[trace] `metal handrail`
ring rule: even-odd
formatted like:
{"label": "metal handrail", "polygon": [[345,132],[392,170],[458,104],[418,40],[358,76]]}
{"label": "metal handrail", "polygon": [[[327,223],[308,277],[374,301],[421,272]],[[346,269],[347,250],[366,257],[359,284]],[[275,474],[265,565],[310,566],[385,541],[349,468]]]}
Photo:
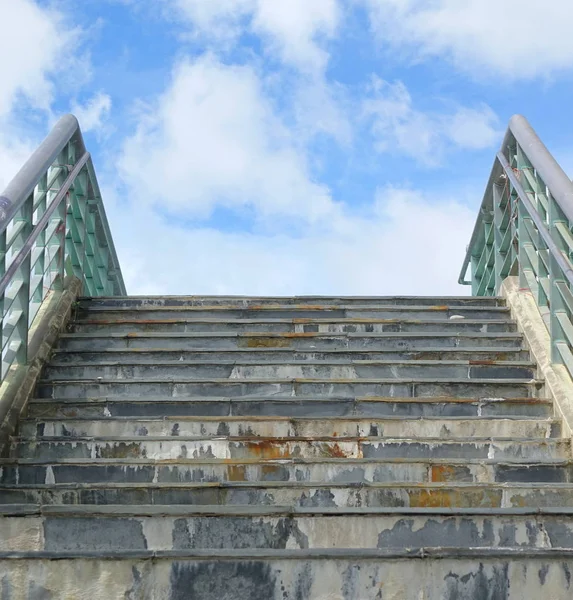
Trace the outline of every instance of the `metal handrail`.
{"label": "metal handrail", "polygon": [[[573,378],[573,184],[524,117],[517,115],[511,119],[500,150],[496,156],[459,278],[459,283],[472,285],[474,295],[496,295],[505,277],[518,275],[520,289],[528,289],[536,302],[550,335],[552,362],[566,366]],[[465,278],[470,265],[472,278],[469,282]]]}
{"label": "metal handrail", "polygon": [[573,221],[573,184],[538,136],[525,117],[521,115],[513,115],[510,120],[508,128],[495,161],[488,181],[478,216],[464,260],[458,281],[462,285],[471,285],[471,281],[465,279],[472,255],[472,249],[483,227],[483,213],[491,211],[492,199],[491,189],[501,173],[498,157],[500,153],[504,156],[512,136],[518,142],[532,164],[537,170],[563,212],[572,223]]}
{"label": "metal handrail", "polygon": [[543,239],[550,253],[561,269],[569,284],[573,285],[573,265],[564,257],[552,238],[550,234],[528,197],[526,193],[506,159],[502,153],[498,152],[497,157],[506,175],[510,180],[520,199],[528,215],[533,221],[538,232]]}
{"label": "metal handrail", "polygon": [[32,192],[40,179],[54,162],[67,144],[72,140],[75,145],[79,154],[83,155],[86,151],[78,120],[74,115],[69,114],[62,117],[20,170],[11,181],[0,196],[0,233],[5,230],[14,216]]}
{"label": "metal handrail", "polygon": [[66,115],[59,120],[53,129],[9,184],[0,196],[0,339],[1,364],[0,381],[4,379],[12,365],[27,363],[29,330],[41,305],[51,290],[61,290],[66,275],[74,275],[82,281],[84,294],[93,296],[126,294],[122,273],[107,219],[90,153],[86,149],[78,121],[73,115]]}

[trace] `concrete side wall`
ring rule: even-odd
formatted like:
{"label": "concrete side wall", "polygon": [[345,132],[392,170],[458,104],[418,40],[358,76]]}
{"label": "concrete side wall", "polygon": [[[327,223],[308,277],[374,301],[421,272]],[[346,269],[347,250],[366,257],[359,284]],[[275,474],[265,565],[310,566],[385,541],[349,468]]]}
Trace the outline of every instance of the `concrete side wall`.
{"label": "concrete side wall", "polygon": [[517,276],[506,279],[502,284],[500,292],[511,309],[512,317],[517,321],[518,329],[523,335],[531,353],[533,361],[537,363],[539,377],[545,381],[545,395],[554,400],[556,413],[563,421],[563,435],[569,437],[573,436],[573,382],[566,368],[560,365],[552,364],[551,359],[551,347],[549,333],[540,313],[532,293],[528,290],[520,289]]}
{"label": "concrete side wall", "polygon": [[42,369],[49,358],[58,337],[70,319],[74,303],[81,294],[82,284],[80,280],[74,277],[66,278],[63,292],[51,292],[40,308],[29,334],[28,365],[14,365],[10,370],[0,388],[0,449],[4,446],[10,436],[14,431],[40,376]]}

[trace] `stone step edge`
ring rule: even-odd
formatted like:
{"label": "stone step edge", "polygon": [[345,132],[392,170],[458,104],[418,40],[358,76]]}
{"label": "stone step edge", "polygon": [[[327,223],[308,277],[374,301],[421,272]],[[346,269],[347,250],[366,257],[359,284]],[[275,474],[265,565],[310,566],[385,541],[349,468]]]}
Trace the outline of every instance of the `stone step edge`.
{"label": "stone step edge", "polygon": [[295,402],[299,404],[306,402],[321,402],[325,403],[342,402],[362,403],[362,402],[434,404],[438,403],[483,404],[542,404],[553,405],[553,400],[549,398],[526,397],[508,398],[495,398],[489,397],[465,398],[442,396],[423,397],[403,396],[398,397],[372,396],[333,396],[329,397],[299,396],[250,396],[246,395],[237,397],[207,396],[185,397],[169,396],[147,397],[106,397],[108,396],[83,398],[31,398],[28,403],[41,404],[78,404],[89,405],[105,403],[152,403],[159,402],[174,403],[221,402],[225,403],[242,402]]}
{"label": "stone step edge", "polygon": [[95,362],[88,361],[72,363],[52,361],[46,366],[50,368],[54,367],[63,368],[83,368],[90,367],[95,368],[113,366],[128,367],[133,366],[137,367],[162,366],[177,367],[200,366],[252,366],[256,367],[277,366],[285,367],[292,366],[334,366],[338,367],[361,366],[400,366],[413,367],[428,366],[495,367],[512,367],[535,368],[537,364],[529,360],[516,361],[498,360],[428,360],[422,359],[413,361],[405,359],[387,360],[371,360],[357,359],[341,362],[322,360],[294,360],[285,362],[271,360],[260,362],[252,360],[217,360],[157,361],[153,363],[101,361]]}
{"label": "stone step edge", "polygon": [[166,459],[157,460],[146,458],[62,458],[55,459],[27,458],[18,458],[2,457],[0,461],[0,465],[43,465],[47,466],[68,465],[86,466],[97,465],[134,465],[138,466],[145,465],[159,466],[170,465],[190,465],[200,467],[204,465],[290,465],[323,464],[346,465],[367,465],[388,464],[392,465],[415,464],[464,466],[468,464],[518,466],[524,467],[549,466],[573,466],[573,458],[545,458],[537,460],[526,458],[522,459],[494,458],[388,458],[381,457],[377,458],[328,458],[324,457],[310,458],[287,457],[283,458],[238,458],[234,459],[222,458],[188,458]]}
{"label": "stone step edge", "polygon": [[[339,325],[346,324],[352,325],[365,324],[383,324],[394,325],[398,324],[423,325],[438,325],[448,324],[454,326],[464,323],[472,325],[479,325],[492,324],[497,325],[508,324],[516,324],[516,320],[512,319],[483,318],[479,319],[460,316],[456,319],[452,318],[446,319],[381,318],[355,317],[307,318],[279,318],[273,319],[267,318],[255,319],[189,318],[145,319],[130,318],[112,319],[90,319],[86,318],[72,320],[68,322],[70,326],[83,325],[100,325],[104,326],[121,325],[145,325],[162,324],[166,325],[182,323],[187,324],[232,325],[272,325],[276,324],[299,325],[320,325],[335,324]],[[503,311],[509,314],[509,310],[503,308]]]}
{"label": "stone step edge", "polygon": [[325,422],[329,423],[344,422],[365,422],[370,423],[397,422],[410,424],[421,422],[442,422],[454,424],[467,421],[472,423],[487,422],[511,422],[556,425],[563,423],[561,419],[551,417],[511,416],[435,416],[414,417],[390,415],[386,416],[358,416],[354,415],[337,417],[329,416],[322,417],[257,416],[171,416],[167,415],[152,417],[131,417],[127,416],[101,417],[39,417],[21,418],[18,423],[27,425],[43,423],[44,422],[65,424],[70,421],[76,421],[88,423],[131,423],[135,424],[146,423],[176,422],[197,423],[257,423],[276,422],[297,424],[295,423]]}
{"label": "stone step edge", "polygon": [[175,299],[179,300],[186,299],[192,300],[215,299],[258,300],[287,299],[293,300],[300,299],[359,299],[378,300],[416,299],[457,300],[470,301],[473,299],[490,302],[506,302],[502,296],[486,296],[474,297],[467,295],[436,296],[432,295],[425,296],[417,295],[387,295],[383,296],[369,295],[324,295],[316,294],[290,295],[260,295],[222,294],[154,295],[150,295],[108,296],[82,296],[78,297],[78,301],[84,301],[97,302],[110,300],[119,302],[131,300],[162,301],[169,299]]}
{"label": "stone step edge", "polygon": [[454,305],[446,303],[438,304],[391,304],[387,305],[381,304],[332,304],[328,303],[310,304],[288,304],[268,303],[270,304],[249,305],[223,304],[161,305],[137,304],[128,306],[93,304],[83,310],[91,312],[155,312],[160,311],[177,312],[188,312],[211,311],[215,313],[224,311],[265,312],[271,312],[279,310],[319,312],[352,310],[357,311],[369,310],[374,311],[410,311],[445,312],[459,310],[510,312],[510,308],[502,305],[481,305],[477,304],[459,305]]}
{"label": "stone step edge", "polygon": [[[66,465],[89,466],[116,465],[137,466],[148,465],[152,466],[181,465],[188,465],[200,467],[206,465],[223,465],[227,466],[248,465],[296,465],[317,464],[350,465],[387,464],[393,465],[414,464],[465,466],[469,464],[531,467],[542,466],[573,466],[573,459],[565,458],[544,458],[539,460],[525,459],[516,459],[446,458],[349,458],[345,457],[337,458],[297,458],[290,457],[282,458],[198,459],[191,458],[163,459],[157,460],[145,458],[67,458],[51,459],[29,458],[7,458],[0,458],[0,465],[32,466],[36,465],[51,466]],[[287,484],[291,482],[274,482]]]}
{"label": "stone step edge", "polygon": [[430,338],[435,337],[442,338],[446,337],[465,338],[482,338],[523,339],[523,335],[518,332],[450,332],[437,331],[433,332],[344,332],[340,333],[318,332],[292,333],[268,332],[132,332],[110,333],[106,332],[98,333],[63,333],[59,334],[59,339],[103,339],[182,338],[283,338],[291,339],[302,338]]}
{"label": "stone step edge", "polygon": [[[140,489],[151,490],[168,490],[172,489],[193,491],[204,490],[259,489],[263,490],[316,489],[378,490],[387,490],[407,488],[427,490],[486,491],[516,491],[525,490],[529,491],[550,490],[573,491],[573,483],[549,482],[467,482],[451,481],[443,482],[421,481],[417,482],[405,481],[395,481],[387,483],[357,482],[289,481],[274,481],[229,481],[187,482],[105,482],[77,483],[29,484],[0,484],[0,491],[5,490],[27,491],[34,490],[40,491],[85,490],[136,490]],[[540,510],[541,508],[530,508],[526,510]],[[2,506],[9,505],[0,505],[0,515]]]}
{"label": "stone step edge", "polygon": [[510,385],[543,385],[544,380],[537,378],[416,378],[403,377],[399,378],[302,378],[298,377],[290,378],[210,378],[163,379],[142,377],[137,379],[103,378],[89,378],[65,380],[49,380],[43,379],[39,381],[37,385],[58,385],[103,384],[121,384],[128,385],[146,383],[166,383],[174,385],[185,383],[261,383],[265,384],[278,383],[331,383],[354,384],[359,383],[386,384],[409,383],[417,384],[422,383],[461,384],[476,383]]}
{"label": "stone step edge", "polygon": [[573,516],[573,507],[515,508],[441,508],[363,507],[302,507],[295,505],[274,506],[232,505],[228,506],[220,505],[100,505],[78,504],[63,505],[55,504],[8,504],[0,506],[0,518],[41,516],[66,517],[120,517],[131,516],[135,517],[146,516],[156,517],[185,516],[211,516],[215,517],[236,516],[253,517],[285,515],[290,516],[382,516],[386,515],[423,516],[431,515],[456,516],[534,516],[551,515]]}
{"label": "stone step edge", "polygon": [[103,443],[148,442],[198,442],[207,443],[216,441],[227,442],[246,442],[258,444],[273,443],[289,443],[332,442],[351,443],[358,442],[387,444],[404,443],[434,444],[445,445],[451,444],[500,443],[512,443],[526,445],[546,445],[571,444],[571,438],[536,437],[463,437],[449,436],[445,438],[440,437],[354,436],[230,436],[224,435],[202,436],[132,436],[37,436],[29,437],[13,436],[11,439],[14,444],[23,443],[39,444],[57,442],[68,443],[99,442]]}
{"label": "stone step edge", "polygon": [[517,560],[530,560],[534,559],[551,560],[573,560],[573,548],[523,548],[477,547],[473,548],[453,547],[420,547],[411,548],[355,549],[351,548],[290,550],[247,549],[233,550],[219,550],[215,549],[199,550],[158,551],[130,550],[98,552],[79,551],[67,552],[46,551],[28,552],[0,552],[0,561],[22,560],[71,561],[95,560],[100,561],[126,561],[139,560],[202,561],[249,562],[263,560],[275,561],[298,560],[370,561],[410,559],[451,560],[478,559],[486,563],[496,559]]}
{"label": "stone step edge", "polygon": [[287,347],[280,347],[230,348],[226,349],[208,348],[152,348],[148,349],[134,348],[122,348],[96,349],[76,350],[65,348],[57,348],[53,350],[53,354],[115,354],[122,353],[138,355],[148,353],[158,354],[165,353],[177,353],[181,352],[190,353],[229,354],[243,353],[254,354],[267,352],[272,353],[311,354],[357,354],[388,353],[410,353],[414,354],[429,353],[462,353],[466,354],[483,353],[491,353],[508,354],[528,351],[520,348],[478,346],[472,347],[422,347],[410,349],[392,348],[382,348],[374,350],[366,348],[341,348],[336,349],[326,348],[321,350],[309,349],[298,349]]}
{"label": "stone step edge", "polygon": [[[174,317],[146,320],[136,318],[124,317],[110,320],[89,318],[89,311],[85,316],[77,317],[69,321],[70,324],[102,324],[125,323],[171,323],[175,322],[217,324],[289,324],[293,325],[341,323],[349,324],[388,323],[442,323],[463,321],[473,323],[507,323],[509,319],[496,317],[475,319],[472,317],[463,317],[456,319],[423,318],[413,319],[409,316],[398,318],[362,317],[353,316],[349,317],[338,317],[334,316],[326,317],[241,317],[237,318],[225,317]],[[370,310],[393,313],[398,312],[425,312],[430,316],[438,312],[447,312],[442,310],[438,311],[429,307],[404,307],[360,308],[356,310]],[[449,312],[462,311],[481,313],[491,312],[510,315],[510,309],[505,307],[450,307]],[[173,309],[157,308],[152,311],[186,312],[186,309]],[[124,312],[129,313],[131,309],[123,308],[118,309],[107,309],[103,312]],[[240,308],[236,310],[244,311],[249,309]],[[133,311],[142,310],[150,309],[133,309]],[[516,322],[513,318],[508,322]]]}

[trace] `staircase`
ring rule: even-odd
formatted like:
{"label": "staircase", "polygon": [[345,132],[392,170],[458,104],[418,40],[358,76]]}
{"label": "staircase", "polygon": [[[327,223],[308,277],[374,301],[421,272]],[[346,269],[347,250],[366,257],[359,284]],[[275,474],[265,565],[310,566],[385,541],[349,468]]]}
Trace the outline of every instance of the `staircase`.
{"label": "staircase", "polygon": [[346,599],[375,600],[571,598],[573,477],[570,440],[561,438],[561,424],[507,308],[499,298],[350,298],[122,297],[82,299],[47,368],[0,466],[0,587],[2,599],[29,598],[260,600]]}

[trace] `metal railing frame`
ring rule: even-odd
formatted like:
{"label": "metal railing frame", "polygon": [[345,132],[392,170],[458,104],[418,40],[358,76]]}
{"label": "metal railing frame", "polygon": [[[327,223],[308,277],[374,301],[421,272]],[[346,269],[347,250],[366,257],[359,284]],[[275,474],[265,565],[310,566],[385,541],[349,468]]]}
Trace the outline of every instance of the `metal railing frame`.
{"label": "metal railing frame", "polygon": [[84,294],[91,296],[125,295],[126,291],[90,154],[86,150],[78,121],[73,115],[66,115],[60,119],[50,133],[0,195],[0,312],[2,319],[0,334],[0,346],[2,353],[1,381],[5,378],[11,366],[27,363],[29,331],[41,305],[50,291],[62,291],[65,275],[74,275],[82,281]]}
{"label": "metal railing frame", "polygon": [[[573,184],[523,116],[512,116],[500,150],[496,156],[459,279],[460,284],[472,286],[472,294],[479,296],[492,296],[498,294],[503,280],[510,276],[518,276],[520,288],[529,290],[533,295],[550,335],[552,362],[564,365],[573,377]],[[467,270],[471,268],[471,280],[466,280]]]}

